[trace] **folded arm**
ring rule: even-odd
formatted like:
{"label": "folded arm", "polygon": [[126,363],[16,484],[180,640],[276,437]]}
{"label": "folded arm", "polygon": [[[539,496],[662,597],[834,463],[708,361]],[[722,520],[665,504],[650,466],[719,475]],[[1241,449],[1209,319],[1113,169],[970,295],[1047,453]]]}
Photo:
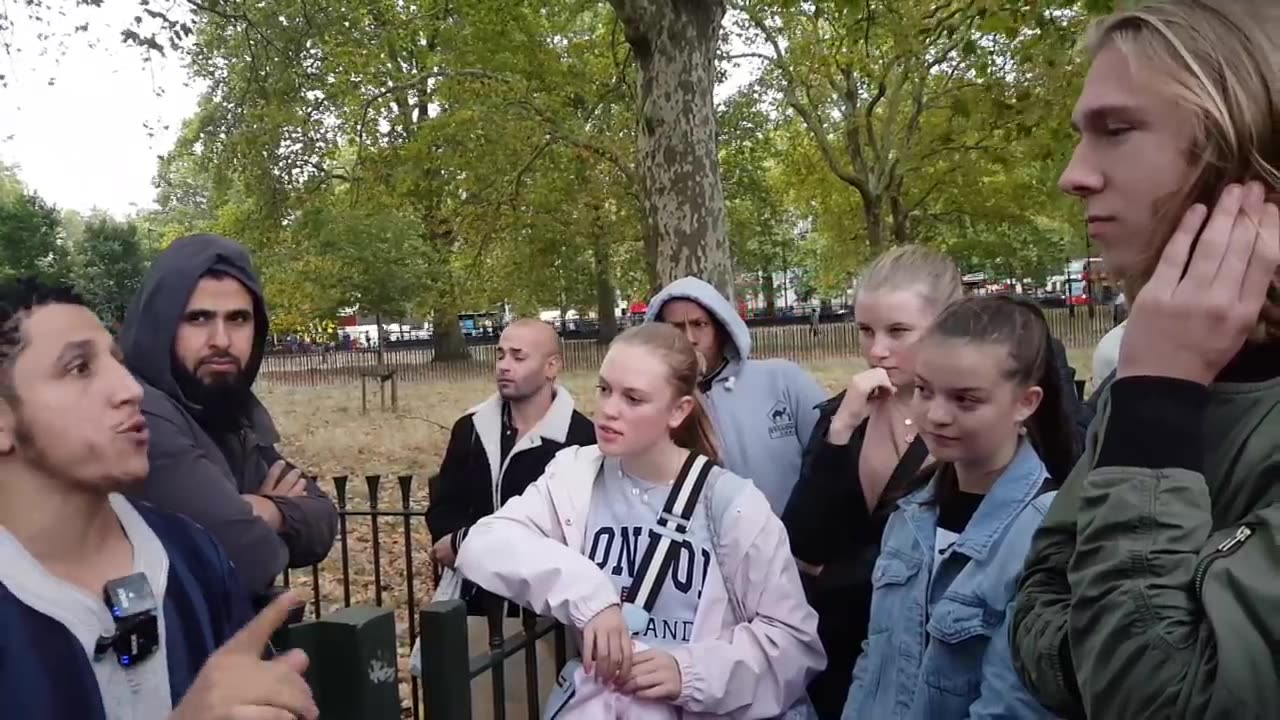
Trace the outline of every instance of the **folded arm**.
{"label": "folded arm", "polygon": [[166,415],[147,412],[146,418],[150,434],[149,458],[151,465],[148,477],[135,496],[163,510],[183,514],[208,530],[223,548],[248,592],[253,596],[265,592],[283,571],[288,561],[289,551],[283,539],[264,521],[254,514],[249,504],[240,495],[234,478],[200,449],[188,430]]}

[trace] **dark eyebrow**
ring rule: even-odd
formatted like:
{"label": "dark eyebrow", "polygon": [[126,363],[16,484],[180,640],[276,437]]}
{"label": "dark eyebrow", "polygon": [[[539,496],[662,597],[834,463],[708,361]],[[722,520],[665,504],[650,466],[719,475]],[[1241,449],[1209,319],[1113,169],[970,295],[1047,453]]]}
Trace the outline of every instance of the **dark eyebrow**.
{"label": "dark eyebrow", "polygon": [[[967,394],[980,395],[985,392],[983,388],[969,387],[964,388],[943,388],[945,392],[960,394]],[[934,385],[926,378],[918,373],[916,375],[916,382],[917,386],[922,385]],[[937,392],[938,388],[932,388]]]}
{"label": "dark eyebrow", "polygon": [[84,356],[92,354],[94,343],[90,340],[77,340],[65,344],[59,353],[56,360],[59,365],[63,365],[67,363],[78,356]]}
{"label": "dark eyebrow", "polygon": [[[216,317],[219,313],[214,310],[206,308],[193,308],[187,310],[182,317],[187,320],[206,319]],[[222,313],[227,317],[233,319],[244,319],[253,317],[253,313],[252,309],[242,308],[236,308]]]}

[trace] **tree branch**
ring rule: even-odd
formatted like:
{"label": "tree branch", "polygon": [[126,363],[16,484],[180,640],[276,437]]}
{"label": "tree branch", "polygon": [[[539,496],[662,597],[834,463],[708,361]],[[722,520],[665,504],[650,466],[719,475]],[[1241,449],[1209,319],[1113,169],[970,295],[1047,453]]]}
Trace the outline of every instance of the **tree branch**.
{"label": "tree branch", "polygon": [[854,169],[847,168],[841,163],[822,122],[813,108],[814,103],[804,104],[795,91],[799,82],[784,53],[777,35],[758,14],[745,8],[740,8],[752,23],[762,34],[771,47],[775,58],[773,63],[782,76],[784,97],[797,114],[814,137],[824,161],[836,176],[866,196],[870,191],[865,176],[861,175]]}
{"label": "tree branch", "polygon": [[200,0],[186,0],[187,4],[196,10],[210,14],[229,22],[239,22],[251,29],[268,45],[274,49],[282,58],[290,55],[261,30],[246,13],[241,12],[237,13],[226,11]]}

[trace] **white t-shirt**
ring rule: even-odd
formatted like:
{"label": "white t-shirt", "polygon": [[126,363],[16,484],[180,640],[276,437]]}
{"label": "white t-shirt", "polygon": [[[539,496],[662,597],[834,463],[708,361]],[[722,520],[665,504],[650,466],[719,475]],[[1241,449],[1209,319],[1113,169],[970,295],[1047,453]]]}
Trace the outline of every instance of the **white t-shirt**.
{"label": "white t-shirt", "polygon": [[1099,342],[1093,355],[1092,370],[1092,378],[1094,389],[1118,366],[1118,355],[1125,328],[1127,324],[1127,319],[1108,332]]}
{"label": "white t-shirt", "polygon": [[95,674],[107,720],[154,720],[165,717],[173,710],[168,670],[163,605],[169,569],[169,558],[160,540],[124,496],[111,494],[108,499],[133,547],[133,571],[145,574],[151,586],[158,609],[159,643],[155,652],[140,664],[127,668],[121,667],[113,651],[95,660],[94,649],[99,637],[114,633],[114,621],[101,595],[92,596],[79,587],[49,573],[10,532],[0,526],[0,582],[21,602],[61,624],[74,635],[84,649]]}
{"label": "white t-shirt", "polygon": [[[620,594],[631,584],[650,541],[650,533],[668,497],[670,486],[658,486],[622,473],[617,459],[607,459],[603,465],[603,476],[592,493],[587,522],[586,555],[610,577]],[[675,560],[660,591],[646,629],[635,634],[636,638],[653,647],[675,647],[691,642],[693,624],[700,598],[711,564],[715,562],[710,543],[710,530],[706,511],[707,497],[705,492],[696,506],[688,531],[675,556]]]}

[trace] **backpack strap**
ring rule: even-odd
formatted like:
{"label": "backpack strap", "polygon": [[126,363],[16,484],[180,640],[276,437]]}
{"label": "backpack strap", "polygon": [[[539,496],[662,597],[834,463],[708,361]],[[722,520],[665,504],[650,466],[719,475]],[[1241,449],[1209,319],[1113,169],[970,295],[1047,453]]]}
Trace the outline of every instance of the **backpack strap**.
{"label": "backpack strap", "polygon": [[[646,623],[673,563],[683,537],[687,532],[695,509],[715,464],[704,456],[691,452],[680,470],[654,526],[649,530],[649,541],[635,576],[623,594],[624,614],[628,605],[643,610],[643,618]],[[641,616],[633,610],[630,614]]]}

